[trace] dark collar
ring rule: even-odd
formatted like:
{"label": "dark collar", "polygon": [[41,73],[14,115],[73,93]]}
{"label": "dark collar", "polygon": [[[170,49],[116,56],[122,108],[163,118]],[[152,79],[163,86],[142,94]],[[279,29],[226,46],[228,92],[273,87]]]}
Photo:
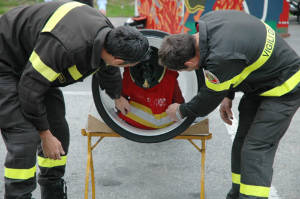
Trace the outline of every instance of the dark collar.
{"label": "dark collar", "polygon": [[98,32],[93,44],[92,54],[91,61],[91,67],[94,69],[96,69],[100,67],[103,61],[102,62],[101,56],[101,52],[104,47],[104,43],[108,34],[112,29],[112,28],[108,26],[103,26]]}
{"label": "dark collar", "polygon": [[205,21],[199,20],[199,44],[200,56],[200,60],[199,64],[200,64],[199,68],[201,68],[205,65],[205,61],[207,56],[208,48],[207,27]]}

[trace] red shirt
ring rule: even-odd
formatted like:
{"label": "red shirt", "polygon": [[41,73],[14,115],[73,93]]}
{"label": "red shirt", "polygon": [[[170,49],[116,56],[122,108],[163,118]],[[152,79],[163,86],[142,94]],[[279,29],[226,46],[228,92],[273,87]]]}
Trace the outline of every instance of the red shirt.
{"label": "red shirt", "polygon": [[[125,68],[123,75],[123,86],[122,95],[128,99],[131,105],[138,105],[138,108],[140,108],[149,114],[153,115],[157,118],[164,117],[165,111],[170,104],[175,103],[183,103],[184,99],[180,90],[177,79],[178,75],[178,72],[166,69],[164,76],[161,82],[151,88],[143,88],[136,85],[132,79],[129,72],[129,68]],[[121,118],[133,126],[144,129],[155,129],[160,127],[156,126],[152,126],[141,121],[131,117],[127,114],[126,116],[119,112],[120,119]]]}

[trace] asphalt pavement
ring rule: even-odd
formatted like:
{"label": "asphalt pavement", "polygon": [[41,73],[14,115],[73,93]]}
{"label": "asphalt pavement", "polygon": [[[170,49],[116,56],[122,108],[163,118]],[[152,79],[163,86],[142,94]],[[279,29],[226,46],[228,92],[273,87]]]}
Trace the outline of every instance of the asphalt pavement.
{"label": "asphalt pavement", "polygon": [[[105,138],[94,151],[94,161],[96,184],[96,199],[200,199],[200,153],[186,140],[171,140],[160,143],[150,144],[135,143],[124,138]],[[91,88],[91,78],[87,78],[84,82],[76,84],[63,88],[66,103],[67,117],[70,126],[71,138],[67,168],[65,178],[68,188],[68,195],[70,199],[84,199],[85,173],[87,157],[87,138],[82,136],[80,132],[85,126],[90,108],[93,103]],[[205,184],[206,199],[224,199],[231,185],[230,154],[232,141],[227,129],[219,117],[217,109],[209,115],[210,129],[214,139],[207,141]],[[270,199],[300,199],[300,193],[300,113],[298,110],[289,129],[279,146],[274,165],[274,172]],[[285,39],[300,55],[300,25],[292,16],[289,28],[290,37]],[[5,154],[5,145],[0,138],[0,162],[4,164]],[[116,26],[124,24],[125,18],[110,18]],[[233,109],[236,116],[238,115],[237,107],[241,94],[234,101]],[[0,199],[4,193],[4,182],[0,180]],[[34,197],[39,198],[39,187],[34,193]],[[3,168],[0,174],[3,177]],[[195,142],[200,145],[200,140]]]}

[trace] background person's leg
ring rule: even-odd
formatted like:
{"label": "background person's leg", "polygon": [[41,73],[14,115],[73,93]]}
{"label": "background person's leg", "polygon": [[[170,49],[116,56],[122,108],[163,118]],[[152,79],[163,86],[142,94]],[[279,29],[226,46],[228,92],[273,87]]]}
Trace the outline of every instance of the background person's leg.
{"label": "background person's leg", "polygon": [[237,132],[233,142],[231,156],[231,160],[232,182],[232,187],[228,194],[227,195],[226,199],[238,199],[239,195],[240,187],[240,178],[241,174],[240,170],[241,164],[241,150],[246,136],[255,116],[258,107],[260,103],[260,101],[258,98],[248,97],[244,95],[241,100],[239,104],[238,111],[239,109],[239,122]]}
{"label": "background person's leg", "polygon": [[47,115],[50,127],[51,132],[61,143],[66,154],[61,156],[61,160],[52,160],[44,156],[41,147],[39,147],[38,159],[38,163],[40,168],[40,173],[38,177],[38,181],[41,187],[42,199],[47,199],[54,198],[59,199],[66,198],[65,181],[61,178],[64,176],[69,145],[69,128],[67,122],[65,118],[65,105],[63,96],[61,91],[56,88],[51,88],[47,93],[45,98],[45,102],[47,110]]}

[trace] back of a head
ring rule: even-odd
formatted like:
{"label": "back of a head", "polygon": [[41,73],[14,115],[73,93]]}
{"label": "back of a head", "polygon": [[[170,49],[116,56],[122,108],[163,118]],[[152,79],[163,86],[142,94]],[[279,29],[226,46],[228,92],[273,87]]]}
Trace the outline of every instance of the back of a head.
{"label": "back of a head", "polygon": [[158,52],[159,60],[160,64],[165,66],[170,69],[174,70],[178,70],[185,69],[184,63],[195,56],[196,51],[195,46],[195,40],[193,36],[188,34],[173,34],[175,35],[170,35],[165,37]]}
{"label": "back of a head", "polygon": [[108,35],[105,41],[105,48],[107,52],[115,57],[122,59],[130,63],[133,63],[141,61],[144,59],[148,51],[149,46],[148,39],[139,31],[135,28],[128,26],[119,26],[119,27],[112,29]]}

